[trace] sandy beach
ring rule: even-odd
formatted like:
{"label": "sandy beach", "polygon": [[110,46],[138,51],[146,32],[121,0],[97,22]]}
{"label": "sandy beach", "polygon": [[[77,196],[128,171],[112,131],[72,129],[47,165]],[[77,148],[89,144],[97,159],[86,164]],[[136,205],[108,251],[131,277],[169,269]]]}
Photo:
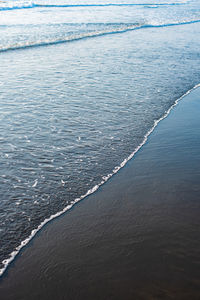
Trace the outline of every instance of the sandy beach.
{"label": "sandy beach", "polygon": [[88,299],[200,299],[200,293],[200,228],[199,219],[200,203],[199,199],[200,191],[200,157],[199,153],[200,145],[200,121],[199,117],[200,105],[200,87],[183,98],[165,119],[161,121],[149,137],[147,142],[138,152],[131,161],[96,192],[79,203],[66,213],[45,226],[11,264],[1,279],[0,286],[1,300],[50,299]]}

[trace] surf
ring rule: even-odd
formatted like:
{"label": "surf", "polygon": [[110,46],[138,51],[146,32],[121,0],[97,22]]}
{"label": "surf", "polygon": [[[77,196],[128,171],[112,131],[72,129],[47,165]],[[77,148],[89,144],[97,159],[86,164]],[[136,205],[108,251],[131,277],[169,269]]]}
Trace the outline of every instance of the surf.
{"label": "surf", "polygon": [[[24,42],[15,43],[10,45],[2,46],[0,46],[0,52],[4,52],[8,51],[19,50],[36,47],[48,46],[53,45],[60,44],[77,41],[89,38],[92,38],[99,37],[107,35],[124,33],[130,31],[142,29],[155,28],[169,27],[174,26],[179,26],[188,25],[200,22],[200,18],[196,20],[191,20],[183,22],[179,22],[163,24],[119,24],[118,28],[99,30],[95,31],[91,31],[83,33],[79,33],[67,36],[60,39],[54,38],[56,39],[48,39],[36,41]],[[87,24],[81,24],[84,25],[89,25],[89,23]],[[106,24],[101,24],[104,25]]]}
{"label": "surf", "polygon": [[31,2],[33,3],[27,4],[15,5],[8,5],[0,6],[0,11],[25,9],[42,8],[71,8],[98,7],[121,7],[140,6],[145,6],[150,7],[155,6],[159,7],[160,6],[169,6],[184,5],[187,3],[185,2],[179,2],[169,3],[171,2],[165,3],[145,3],[147,2],[141,3],[104,3],[100,4],[96,3],[92,4],[93,3],[83,4],[44,4],[35,2]]}
{"label": "surf", "polygon": [[200,87],[200,83],[199,83],[185,93],[174,102],[164,113],[159,119],[155,120],[153,125],[147,132],[144,136],[142,141],[133,151],[130,155],[126,158],[108,174],[105,176],[103,176],[101,181],[90,189],[84,194],[76,198],[62,210],[52,215],[48,218],[44,219],[37,228],[33,229],[30,235],[19,244],[10,254],[8,258],[2,261],[3,266],[0,270],[0,279],[11,263],[17,256],[21,251],[36,235],[46,224],[58,217],[62,215],[74,207],[78,203],[83,200],[90,195],[94,193],[103,185],[113,176],[121,170],[138,152],[146,143],[149,137],[162,120],[163,120],[169,115],[173,108],[177,106],[180,101],[194,90]]}

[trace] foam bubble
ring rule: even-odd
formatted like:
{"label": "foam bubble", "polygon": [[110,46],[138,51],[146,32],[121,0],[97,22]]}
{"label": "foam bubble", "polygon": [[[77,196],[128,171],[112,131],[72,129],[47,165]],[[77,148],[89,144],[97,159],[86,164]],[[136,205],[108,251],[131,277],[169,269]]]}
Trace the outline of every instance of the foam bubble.
{"label": "foam bubble", "polygon": [[36,179],[33,185],[32,186],[32,187],[36,187],[38,183],[38,179]]}

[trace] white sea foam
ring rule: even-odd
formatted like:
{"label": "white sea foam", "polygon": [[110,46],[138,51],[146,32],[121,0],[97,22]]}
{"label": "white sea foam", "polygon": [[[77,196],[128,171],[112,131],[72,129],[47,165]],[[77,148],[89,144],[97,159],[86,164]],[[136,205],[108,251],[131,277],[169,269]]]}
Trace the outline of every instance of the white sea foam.
{"label": "white sea foam", "polygon": [[[69,35],[62,38],[47,38],[39,40],[31,41],[23,41],[17,42],[13,44],[4,45],[0,46],[0,52],[11,51],[29,48],[36,47],[48,46],[53,45],[76,41],[85,39],[98,37],[107,35],[123,33],[130,31],[142,29],[147,28],[158,28],[175,26],[179,26],[192,24],[200,22],[200,19],[194,19],[192,20],[186,20],[182,22],[167,23],[159,24],[159,22],[153,22],[145,24],[138,24],[140,23],[132,24],[119,24],[120,26],[118,28],[108,29],[93,31],[82,33]],[[27,140],[28,143],[31,140]]]}
{"label": "white sea foam", "polygon": [[90,189],[83,195],[82,195],[74,200],[63,209],[63,210],[56,213],[52,215],[48,218],[43,221],[37,228],[33,229],[29,237],[22,241],[20,245],[16,247],[16,249],[11,253],[10,254],[8,258],[2,261],[3,266],[0,270],[0,277],[1,277],[9,265],[15,258],[21,250],[21,249],[27,245],[32,238],[36,235],[39,230],[43,228],[47,223],[63,214],[72,208],[74,205],[95,192],[104,184],[115,174],[122,168],[126,165],[129,160],[133,158],[135,154],[139,151],[146,142],[151,133],[152,133],[159,123],[161,121],[166,118],[174,107],[186,96],[192,91],[197,88],[200,87],[200,83],[199,83],[175,101],[173,105],[166,111],[162,117],[157,120],[154,121],[154,125],[153,126],[145,135],[143,140],[136,148],[127,158],[122,161],[120,165],[115,167],[111,173],[106,176],[102,176],[102,181],[97,185]]}
{"label": "white sea foam", "polygon": [[121,33],[139,28],[139,24],[134,24],[130,25],[122,26],[116,29],[110,30],[111,29],[106,30],[94,31],[78,34],[76,34],[64,37],[61,39],[58,38],[54,39],[47,39],[43,40],[31,41],[26,42],[24,41],[13,44],[12,45],[0,46],[0,52],[4,52],[5,51],[22,49],[34,47],[46,46],[51,45],[58,44],[75,41],[83,39],[88,38],[96,37],[109,34]]}
{"label": "white sea foam", "polygon": [[160,3],[161,2],[155,3],[148,3],[144,1],[145,2],[137,3],[115,3],[117,2],[111,3],[113,2],[105,3],[100,3],[100,4],[93,2],[95,3],[87,3],[79,4],[81,3],[65,4],[57,4],[45,3],[41,1],[22,1],[16,0],[14,1],[0,1],[0,11],[14,10],[25,9],[32,9],[41,7],[46,8],[68,8],[89,7],[100,7],[121,6],[146,6],[144,7],[159,6],[183,5],[188,2],[187,1],[183,1]]}
{"label": "white sea foam", "polygon": [[38,183],[38,179],[36,179],[33,185],[32,186],[32,187],[36,187]]}

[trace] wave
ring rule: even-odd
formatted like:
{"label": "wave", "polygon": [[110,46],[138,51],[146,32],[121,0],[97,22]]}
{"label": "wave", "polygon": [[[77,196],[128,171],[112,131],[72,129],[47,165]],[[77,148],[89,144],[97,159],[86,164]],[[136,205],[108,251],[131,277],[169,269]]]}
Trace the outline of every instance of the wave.
{"label": "wave", "polygon": [[24,9],[28,9],[40,7],[49,8],[69,8],[88,7],[106,7],[115,6],[119,7],[134,6],[146,6],[150,8],[154,7],[163,6],[186,5],[186,2],[175,2],[173,3],[117,3],[93,4],[49,4],[35,3],[10,6],[0,6],[0,11],[13,10]]}
{"label": "wave", "polygon": [[[45,46],[59,44],[69,42],[77,41],[82,39],[91,38],[107,35],[127,32],[129,31],[147,28],[158,28],[174,26],[187,25],[191,24],[198,23],[200,22],[200,19],[196,20],[192,20],[183,22],[170,23],[166,24],[141,24],[143,25],[137,24],[119,24],[119,28],[110,29],[104,30],[91,31],[79,34],[75,34],[68,36],[64,37],[61,39],[55,38],[57,39],[50,39],[35,41],[21,42],[10,45],[2,46],[0,46],[0,52],[4,52],[6,51],[24,49],[28,48]],[[88,24],[84,24],[86,25],[90,25],[89,22]],[[101,25],[105,25],[107,24],[103,24]],[[112,24],[108,24],[106,25],[110,25]],[[79,25],[81,24],[76,24]]]}
{"label": "wave", "polygon": [[36,4],[36,6],[41,7],[101,7],[118,6],[165,6],[182,5],[186,3],[179,3],[173,2],[175,3],[115,3],[95,4],[59,4],[61,5],[53,4]]}
{"label": "wave", "polygon": [[148,138],[160,122],[166,118],[174,107],[186,96],[190,93],[195,89],[200,87],[200,83],[199,83],[185,93],[179,98],[175,100],[174,105],[173,103],[167,111],[166,110],[162,117],[156,120],[154,120],[154,124],[153,125],[145,135],[142,142],[135,149],[129,156],[122,161],[120,165],[115,167],[110,174],[107,175],[102,177],[102,181],[98,184],[93,187],[94,188],[89,189],[86,193],[73,201],[62,210],[52,215],[48,218],[43,221],[37,228],[33,229],[29,237],[22,241],[20,245],[12,252],[8,258],[2,261],[3,266],[4,267],[0,269],[0,278],[6,270],[10,264],[16,257],[18,255],[22,248],[24,248],[43,227],[45,225],[54,219],[58,217],[63,214],[69,210],[76,204],[95,192],[123,167],[128,163],[128,161],[132,159],[135,155],[146,143],[148,139]]}
{"label": "wave", "polygon": [[13,10],[24,9],[28,9],[37,7],[37,5],[35,4],[29,4],[25,5],[27,4],[23,5],[25,4],[21,5],[7,6],[0,6],[0,11],[8,11]]}
{"label": "wave", "polygon": [[83,39],[101,36],[111,34],[121,33],[135,29],[139,26],[134,24],[133,25],[123,26],[117,29],[116,28],[112,30],[104,30],[92,31],[79,34],[75,34],[68,36],[64,37],[61,39],[48,39],[40,41],[26,42],[27,43],[21,42],[12,45],[1,47],[0,48],[0,52],[5,52],[5,51],[22,49],[34,47],[44,46],[58,44],[75,41]]}

